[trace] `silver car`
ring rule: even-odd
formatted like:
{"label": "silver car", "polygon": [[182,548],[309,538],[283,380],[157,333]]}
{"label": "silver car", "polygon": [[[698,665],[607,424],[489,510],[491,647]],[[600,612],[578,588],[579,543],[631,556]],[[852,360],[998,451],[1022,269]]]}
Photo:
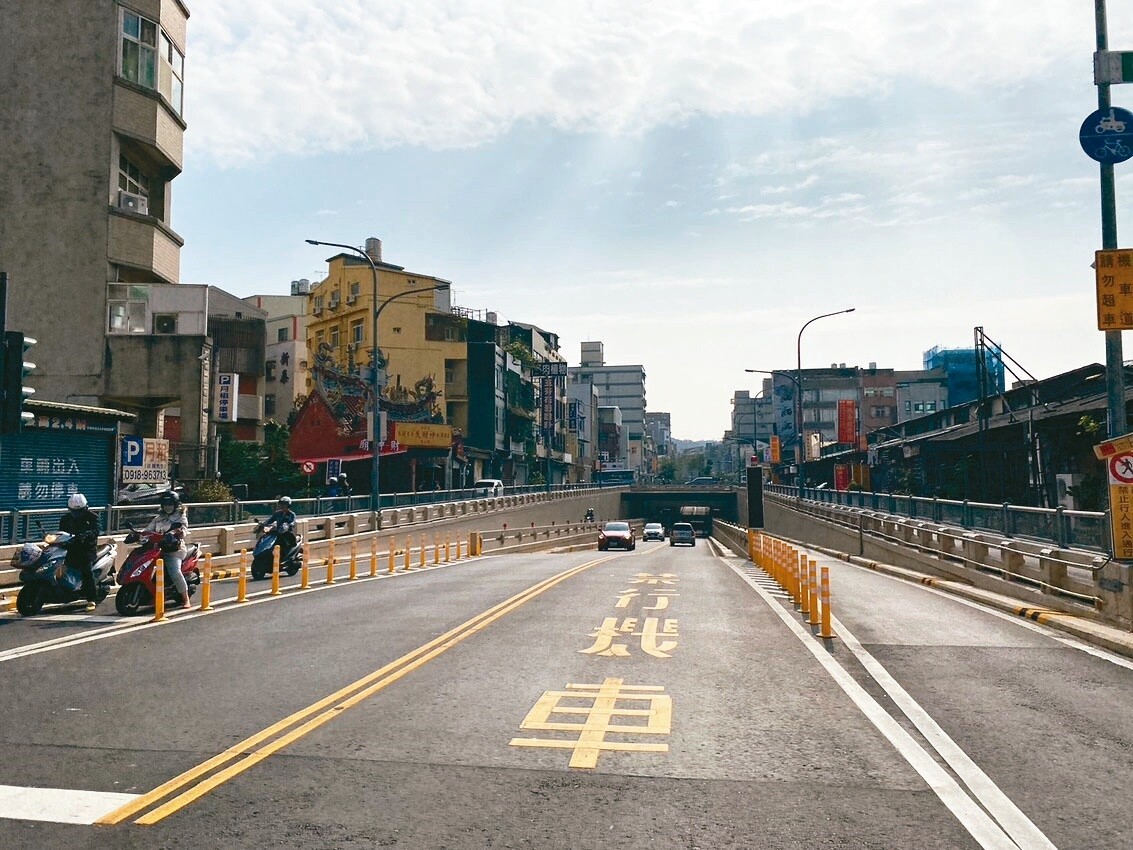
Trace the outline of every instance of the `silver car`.
{"label": "silver car", "polygon": [[675,523],[672,527],[669,536],[669,542],[670,546],[674,546],[680,543],[692,546],[696,546],[696,536],[692,525],[688,523]]}

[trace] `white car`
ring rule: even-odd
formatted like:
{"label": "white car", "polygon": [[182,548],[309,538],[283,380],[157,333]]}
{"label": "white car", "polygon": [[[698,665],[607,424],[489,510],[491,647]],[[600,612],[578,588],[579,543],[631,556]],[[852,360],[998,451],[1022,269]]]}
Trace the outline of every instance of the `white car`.
{"label": "white car", "polygon": [[477,495],[482,496],[495,497],[503,495],[504,487],[503,482],[498,479],[479,479],[473,485],[473,489]]}
{"label": "white car", "polygon": [[646,523],[643,530],[642,539],[644,541],[654,540],[661,541],[665,539],[664,529],[661,523]]}
{"label": "white car", "polygon": [[169,481],[157,484],[147,483],[131,483],[118,490],[117,504],[156,504],[164,493],[175,491],[180,495],[181,487],[172,487]]}

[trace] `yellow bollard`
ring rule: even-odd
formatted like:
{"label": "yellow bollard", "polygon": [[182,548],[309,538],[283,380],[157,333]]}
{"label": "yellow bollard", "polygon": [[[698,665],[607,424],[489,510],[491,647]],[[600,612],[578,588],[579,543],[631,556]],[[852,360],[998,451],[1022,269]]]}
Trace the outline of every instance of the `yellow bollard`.
{"label": "yellow bollard", "polygon": [[394,540],[391,538],[389,546],[388,559],[388,574],[393,574],[395,571],[395,559],[396,549]]}
{"label": "yellow bollard", "polygon": [[831,630],[831,613],[830,608],[831,600],[829,576],[829,571],[827,567],[821,567],[821,623],[819,636],[826,639],[835,637]]}
{"label": "yellow bollard", "polygon": [[155,565],[154,580],[154,613],[153,622],[158,622],[166,620],[164,591],[165,577],[163,559],[158,558]]}
{"label": "yellow bollard", "polygon": [[403,570],[407,571],[411,570],[411,548],[412,542],[411,537],[407,536],[404,554],[404,563]]}
{"label": "yellow bollard", "polygon": [[371,538],[370,544],[370,563],[369,576],[374,578],[377,574],[377,564],[378,560],[377,551],[377,542],[376,538]]}
{"label": "yellow bollard", "polygon": [[307,589],[309,586],[309,576],[310,548],[309,544],[305,540],[303,547],[302,563],[300,573],[301,577],[300,586],[301,589]]}
{"label": "yellow bollard", "polygon": [[446,564],[450,562],[450,555],[451,535],[446,531],[446,535],[444,551],[444,561]]}
{"label": "yellow bollard", "polygon": [[247,601],[247,577],[246,573],[247,563],[247,549],[242,549],[240,553],[240,557],[238,565],[237,584],[237,594],[236,603],[243,603]]}
{"label": "yellow bollard", "polygon": [[462,558],[462,544],[463,542],[459,537],[456,542],[456,557],[458,561]]}
{"label": "yellow bollard", "polygon": [[440,555],[439,532],[435,532],[434,536],[433,551],[433,565],[440,565]]}
{"label": "yellow bollard", "polygon": [[471,558],[475,553],[475,542],[476,532],[470,531],[468,535],[467,548],[467,557]]}
{"label": "yellow bollard", "polygon": [[201,601],[199,610],[204,611],[211,610],[211,586],[212,564],[212,557],[211,553],[205,553],[205,565],[201,585]]}
{"label": "yellow bollard", "polygon": [[810,626],[820,625],[817,580],[816,561],[813,559],[809,559],[807,568],[808,572],[809,598],[810,616],[807,622]]}
{"label": "yellow bollard", "polygon": [[335,583],[335,550],[334,541],[330,540],[326,565],[327,569],[326,579],[325,583],[329,585]]}
{"label": "yellow bollard", "polygon": [[809,583],[807,558],[803,555],[800,555],[799,562],[800,590],[800,612],[809,617],[810,611],[810,600],[811,596]]}
{"label": "yellow bollard", "polygon": [[756,533],[753,529],[748,529],[747,534],[747,555],[749,560],[754,564],[756,561],[755,545]]}
{"label": "yellow bollard", "polygon": [[419,566],[423,568],[426,566],[426,539],[423,533],[420,540]]}
{"label": "yellow bollard", "polygon": [[271,580],[271,590],[270,595],[280,595],[280,565],[281,547],[273,547],[273,560]]}
{"label": "yellow bollard", "polygon": [[352,581],[357,579],[357,550],[356,541],[352,541],[351,544],[348,579]]}

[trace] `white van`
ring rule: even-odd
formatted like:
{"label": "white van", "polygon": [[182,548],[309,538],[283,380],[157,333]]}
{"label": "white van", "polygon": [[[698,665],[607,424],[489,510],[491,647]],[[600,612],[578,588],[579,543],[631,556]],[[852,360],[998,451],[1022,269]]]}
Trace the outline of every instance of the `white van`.
{"label": "white van", "polygon": [[482,496],[495,497],[503,495],[504,490],[504,486],[502,481],[498,479],[480,479],[473,484],[473,488],[476,495]]}

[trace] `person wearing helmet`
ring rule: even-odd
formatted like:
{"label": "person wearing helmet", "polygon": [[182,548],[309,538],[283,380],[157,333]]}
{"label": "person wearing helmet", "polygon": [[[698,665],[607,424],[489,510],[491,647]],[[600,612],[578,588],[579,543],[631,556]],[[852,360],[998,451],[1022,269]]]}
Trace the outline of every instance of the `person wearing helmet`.
{"label": "person wearing helmet", "polygon": [[67,545],[66,565],[77,569],[81,573],[83,594],[87,601],[87,611],[95,610],[97,603],[96,587],[92,569],[100,528],[98,517],[89,508],[86,497],[81,493],[73,493],[68,500],[68,511],[60,519],[59,530],[71,534],[72,538]]}
{"label": "person wearing helmet", "polygon": [[188,526],[186,513],[177,493],[171,491],[162,494],[159,501],[159,511],[146,527],[145,532],[156,532],[164,535],[160,544],[161,556],[167,576],[173,583],[183,602],[182,607],[187,609],[191,607],[187,582],[181,570],[181,565],[187,554],[186,541]]}
{"label": "person wearing helmet", "polygon": [[338,478],[339,496],[350,497],[352,494],[352,489],[348,481],[347,475],[344,472],[339,474]]}
{"label": "person wearing helmet", "polygon": [[263,525],[268,526],[274,526],[279,535],[279,540],[283,553],[286,553],[295,546],[296,540],[294,532],[297,521],[297,517],[292,508],[292,501],[291,497],[284,495],[277,500],[275,511]]}

